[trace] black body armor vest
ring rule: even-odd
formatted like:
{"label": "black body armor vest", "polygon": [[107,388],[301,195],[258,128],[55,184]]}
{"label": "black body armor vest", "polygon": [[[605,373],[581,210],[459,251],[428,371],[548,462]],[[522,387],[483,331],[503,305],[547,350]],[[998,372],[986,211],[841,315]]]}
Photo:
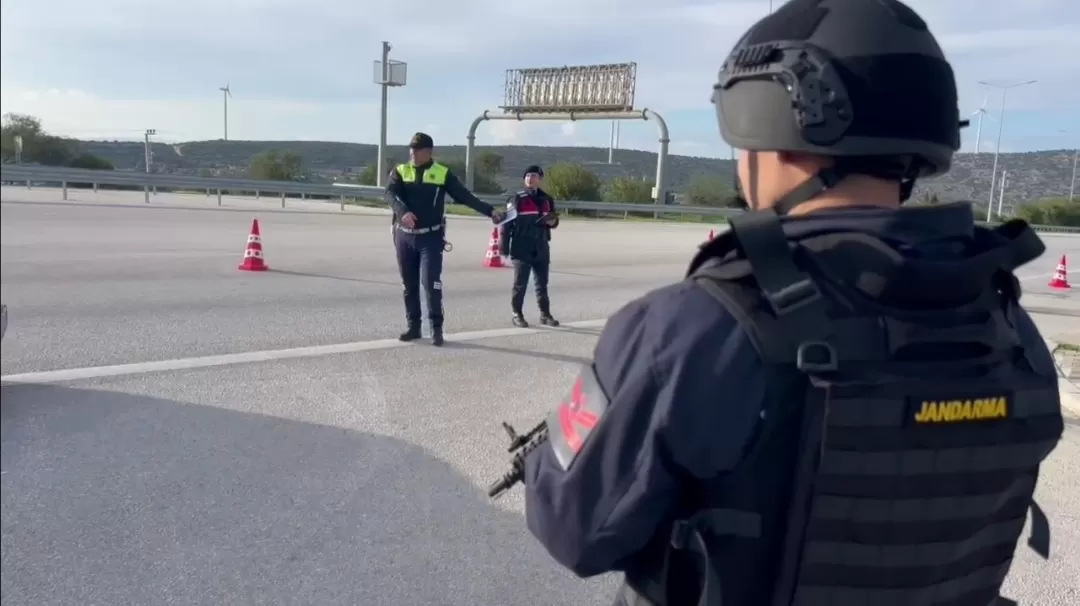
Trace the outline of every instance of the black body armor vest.
{"label": "black body armor vest", "polygon": [[[732,230],[704,246],[687,274],[734,314],[749,335],[770,374],[761,424],[739,469],[692,495],[653,560],[628,571],[621,602],[633,606],[987,606],[1000,603],[999,595],[1028,512],[1032,511],[1032,548],[1048,558],[1049,522],[1032,500],[1040,465],[1064,432],[1056,376],[1032,363],[1013,328],[1020,290],[1012,270],[1043,253],[1042,241],[1020,220],[992,229],[976,228],[973,257],[944,271],[929,261],[903,259],[881,240],[858,233],[837,233],[789,243],[777,215],[753,211],[732,221]],[[938,308],[906,306],[904,289],[940,289],[954,303]]]}

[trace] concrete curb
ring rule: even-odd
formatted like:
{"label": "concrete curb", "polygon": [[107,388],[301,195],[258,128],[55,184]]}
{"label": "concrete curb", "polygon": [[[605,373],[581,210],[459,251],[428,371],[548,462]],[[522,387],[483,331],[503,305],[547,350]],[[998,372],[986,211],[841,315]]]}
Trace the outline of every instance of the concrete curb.
{"label": "concrete curb", "polygon": [[1059,390],[1062,407],[1065,413],[1080,417],[1080,388],[1065,379],[1059,379]]}
{"label": "concrete curb", "polygon": [[[1080,388],[1062,375],[1061,369],[1058,369],[1059,377],[1058,382],[1060,398],[1064,414],[1075,416],[1080,418]],[[1046,344],[1052,353],[1057,346],[1057,343],[1050,340],[1045,340]]]}

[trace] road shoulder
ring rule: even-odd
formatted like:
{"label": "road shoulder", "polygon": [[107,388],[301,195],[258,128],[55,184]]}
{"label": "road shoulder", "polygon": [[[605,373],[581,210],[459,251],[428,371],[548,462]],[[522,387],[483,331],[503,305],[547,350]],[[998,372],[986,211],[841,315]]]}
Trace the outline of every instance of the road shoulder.
{"label": "road shoulder", "polygon": [[1059,378],[1059,390],[1061,398],[1061,404],[1066,413],[1078,418],[1080,418],[1080,388],[1071,382],[1063,378]]}

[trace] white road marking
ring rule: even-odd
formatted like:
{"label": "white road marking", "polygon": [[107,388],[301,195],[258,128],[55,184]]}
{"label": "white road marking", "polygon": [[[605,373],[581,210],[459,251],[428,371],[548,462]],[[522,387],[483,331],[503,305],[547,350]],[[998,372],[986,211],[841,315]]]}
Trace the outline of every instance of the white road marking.
{"label": "white road marking", "polygon": [[[395,339],[378,340],[274,350],[258,351],[94,367],[53,370],[0,376],[0,383],[48,383],[77,380],[205,368],[239,364],[289,359],[318,357],[337,354],[393,349],[418,345],[431,346],[426,340],[415,343],[405,343]],[[446,334],[446,342],[465,341],[546,333],[559,333],[559,329],[513,327]],[[607,323],[605,319],[564,323],[566,328],[601,328]]]}

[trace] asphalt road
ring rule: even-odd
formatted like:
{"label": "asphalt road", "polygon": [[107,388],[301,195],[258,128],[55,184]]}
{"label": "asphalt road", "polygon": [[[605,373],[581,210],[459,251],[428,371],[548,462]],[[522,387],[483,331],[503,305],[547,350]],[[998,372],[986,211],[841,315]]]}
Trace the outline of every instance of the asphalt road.
{"label": "asphalt road", "polygon": [[[552,286],[556,314],[569,325],[563,330],[508,329],[508,271],[480,267],[491,228],[486,220],[452,219],[445,277],[448,343],[444,350],[390,341],[404,322],[387,217],[377,211],[322,212],[316,203],[230,200],[218,211],[215,198],[160,196],[147,208],[136,194],[73,192],[68,204],[58,203],[56,190],[3,189],[1,242],[2,300],[10,306],[11,321],[2,345],[3,376],[29,382],[2,387],[2,590],[5,605],[232,604],[424,604],[513,605],[610,604],[614,578],[579,580],[555,566],[524,528],[518,490],[492,505],[481,491],[503,468],[505,442],[497,423],[535,424],[562,395],[578,364],[588,360],[603,319],[628,300],[678,277],[709,226],[567,221],[560,228]],[[1045,468],[1039,491],[1055,530],[1052,561],[1039,563],[1022,550],[1005,593],[1027,605],[1059,606],[1080,601],[1080,484],[1080,425],[1072,419],[1065,438]],[[1062,253],[1080,258],[1080,239],[1047,238],[1048,255],[1023,270],[1026,303],[1055,313],[1036,316],[1048,339],[1079,332],[1080,293],[1052,294],[1044,285]],[[255,209],[272,273],[252,274],[236,271]],[[533,370],[508,398],[499,380],[524,365]]]}

